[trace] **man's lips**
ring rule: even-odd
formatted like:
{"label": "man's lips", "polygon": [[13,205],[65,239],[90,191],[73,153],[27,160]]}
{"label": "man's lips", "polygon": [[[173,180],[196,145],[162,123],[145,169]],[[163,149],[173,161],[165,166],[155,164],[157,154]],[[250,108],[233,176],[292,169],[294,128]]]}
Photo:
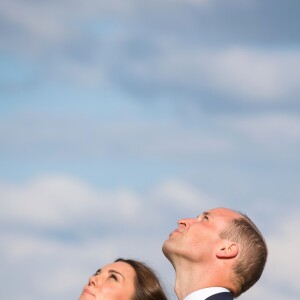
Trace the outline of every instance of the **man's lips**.
{"label": "man's lips", "polygon": [[182,233],[178,228],[176,229],[170,233],[169,237],[170,237],[174,234],[177,233],[182,234]]}
{"label": "man's lips", "polygon": [[84,293],[88,294],[94,297],[96,296],[91,292],[91,291],[86,288],[83,290],[83,294]]}

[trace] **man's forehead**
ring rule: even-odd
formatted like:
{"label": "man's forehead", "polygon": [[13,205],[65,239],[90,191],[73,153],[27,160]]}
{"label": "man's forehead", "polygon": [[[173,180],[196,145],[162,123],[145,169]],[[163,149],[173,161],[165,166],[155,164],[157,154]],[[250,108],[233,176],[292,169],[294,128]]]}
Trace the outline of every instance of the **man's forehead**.
{"label": "man's forehead", "polygon": [[221,207],[217,207],[219,208],[215,208],[208,210],[205,211],[201,214],[204,215],[205,215],[217,217],[229,218],[230,219],[235,218],[239,218],[243,216],[238,212],[234,210],[227,208]]}

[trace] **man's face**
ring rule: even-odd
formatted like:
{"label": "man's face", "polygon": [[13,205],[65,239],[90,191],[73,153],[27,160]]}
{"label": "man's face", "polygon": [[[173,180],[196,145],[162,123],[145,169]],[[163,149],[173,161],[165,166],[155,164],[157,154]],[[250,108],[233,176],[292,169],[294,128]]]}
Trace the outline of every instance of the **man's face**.
{"label": "man's face", "polygon": [[216,252],[219,248],[222,241],[219,234],[226,229],[230,221],[236,218],[240,218],[241,215],[227,208],[216,208],[205,212],[194,218],[183,219],[178,222],[178,228],[173,231],[163,245],[163,253],[171,260],[176,257],[183,257],[197,262],[204,261],[209,262],[209,260],[214,258]]}

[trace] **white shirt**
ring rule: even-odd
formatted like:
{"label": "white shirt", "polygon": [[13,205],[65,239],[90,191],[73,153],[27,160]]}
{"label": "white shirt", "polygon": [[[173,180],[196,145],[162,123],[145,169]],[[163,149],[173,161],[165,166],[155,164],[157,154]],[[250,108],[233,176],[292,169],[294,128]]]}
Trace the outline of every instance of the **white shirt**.
{"label": "white shirt", "polygon": [[222,287],[208,287],[210,288],[206,288],[193,292],[183,299],[186,300],[204,300],[212,295],[217,294],[223,292],[228,292],[230,291]]}

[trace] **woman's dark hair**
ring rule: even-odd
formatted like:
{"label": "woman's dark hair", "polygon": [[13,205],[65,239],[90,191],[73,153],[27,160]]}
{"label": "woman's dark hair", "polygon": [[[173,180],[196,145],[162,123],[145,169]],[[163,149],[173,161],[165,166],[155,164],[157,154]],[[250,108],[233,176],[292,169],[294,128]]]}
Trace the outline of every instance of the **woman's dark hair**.
{"label": "woman's dark hair", "polygon": [[168,300],[165,294],[157,276],[153,270],[148,266],[146,264],[136,260],[119,258],[114,262],[123,262],[129,264],[134,270],[136,274],[134,283],[135,289],[135,294],[132,300]]}

